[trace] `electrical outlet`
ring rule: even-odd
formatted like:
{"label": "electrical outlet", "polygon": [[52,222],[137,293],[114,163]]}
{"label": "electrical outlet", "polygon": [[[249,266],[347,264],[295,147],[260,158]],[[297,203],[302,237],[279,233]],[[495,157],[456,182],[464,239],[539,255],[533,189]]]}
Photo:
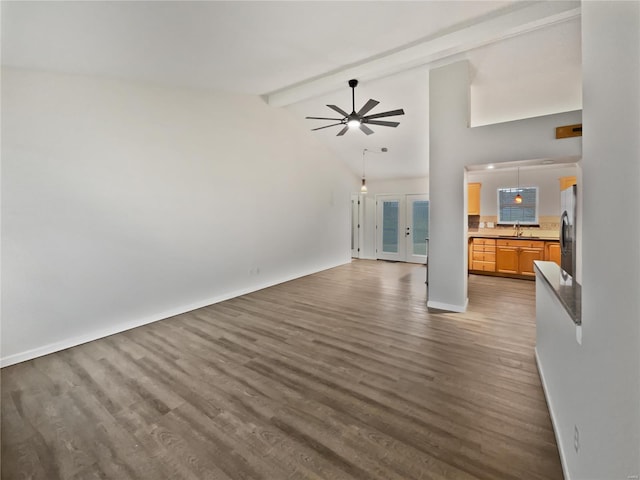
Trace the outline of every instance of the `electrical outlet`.
{"label": "electrical outlet", "polygon": [[580,447],[579,432],[577,425],[574,425],[574,448],[576,452],[577,454],[578,452]]}

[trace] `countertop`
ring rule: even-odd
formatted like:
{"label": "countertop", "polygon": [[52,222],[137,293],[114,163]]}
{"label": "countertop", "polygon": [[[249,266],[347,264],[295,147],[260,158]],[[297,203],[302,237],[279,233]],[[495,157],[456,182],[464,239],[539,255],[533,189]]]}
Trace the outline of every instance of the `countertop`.
{"label": "countertop", "polygon": [[558,242],[559,240],[557,237],[527,236],[524,235],[519,237],[514,236],[496,235],[481,234],[473,233],[469,233],[467,238],[483,238],[496,239],[519,240],[532,240],[549,241],[553,241]]}
{"label": "countertop", "polygon": [[538,278],[541,278],[550,287],[573,320],[576,325],[581,325],[581,288],[580,284],[573,280],[571,276],[567,276],[556,263],[545,261],[534,261],[534,267]]}

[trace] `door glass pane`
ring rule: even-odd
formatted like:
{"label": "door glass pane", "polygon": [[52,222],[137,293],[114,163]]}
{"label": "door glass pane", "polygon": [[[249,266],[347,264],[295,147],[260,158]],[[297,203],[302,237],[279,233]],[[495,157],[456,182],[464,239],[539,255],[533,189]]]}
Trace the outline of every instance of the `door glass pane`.
{"label": "door glass pane", "polygon": [[399,236],[398,232],[399,224],[399,201],[383,201],[383,252],[398,253],[398,240]]}
{"label": "door glass pane", "polygon": [[412,204],[413,239],[413,243],[412,247],[413,255],[427,255],[426,239],[428,236],[428,225],[429,205],[429,201],[414,201]]}

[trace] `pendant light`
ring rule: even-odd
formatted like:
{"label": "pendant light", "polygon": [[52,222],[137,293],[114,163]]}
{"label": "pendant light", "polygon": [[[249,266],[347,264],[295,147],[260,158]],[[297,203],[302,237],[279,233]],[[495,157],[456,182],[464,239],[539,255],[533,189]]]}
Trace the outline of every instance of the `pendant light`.
{"label": "pendant light", "polygon": [[368,190],[367,189],[365,175],[365,154],[367,150],[368,149],[364,149],[363,152],[363,167],[362,180],[361,191],[360,189],[361,194],[366,194]]}
{"label": "pendant light", "polygon": [[523,200],[522,196],[520,195],[519,182],[519,167],[517,167],[517,194],[514,199],[514,202],[517,204],[521,204]]}
{"label": "pendant light", "polygon": [[361,194],[365,194],[367,193],[367,189],[365,175],[365,156],[366,152],[379,153],[385,153],[389,150],[388,149],[387,147],[382,147],[382,148],[374,150],[367,149],[367,148],[363,149],[363,169],[362,180],[361,191],[360,189]]}

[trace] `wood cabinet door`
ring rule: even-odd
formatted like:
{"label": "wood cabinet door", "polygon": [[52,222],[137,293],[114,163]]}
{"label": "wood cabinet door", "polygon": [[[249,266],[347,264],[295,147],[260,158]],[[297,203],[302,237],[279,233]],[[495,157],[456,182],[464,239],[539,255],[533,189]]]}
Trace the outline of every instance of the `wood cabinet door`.
{"label": "wood cabinet door", "polygon": [[507,273],[518,274],[518,258],[519,248],[507,246],[498,246],[496,249],[496,271],[502,273]]}
{"label": "wood cabinet door", "polygon": [[559,267],[561,260],[561,251],[559,243],[546,243],[546,255],[545,260],[555,262]]}
{"label": "wood cabinet door", "polygon": [[543,250],[538,248],[520,248],[519,262],[520,274],[525,275],[531,276],[535,276],[534,266],[533,262],[536,260],[544,260],[544,255]]}
{"label": "wood cabinet door", "polygon": [[569,176],[565,177],[560,177],[560,191],[564,190],[569,187],[577,184],[577,177],[575,176]]}
{"label": "wood cabinet door", "polygon": [[468,215],[480,215],[480,193],[481,183],[468,183]]}

